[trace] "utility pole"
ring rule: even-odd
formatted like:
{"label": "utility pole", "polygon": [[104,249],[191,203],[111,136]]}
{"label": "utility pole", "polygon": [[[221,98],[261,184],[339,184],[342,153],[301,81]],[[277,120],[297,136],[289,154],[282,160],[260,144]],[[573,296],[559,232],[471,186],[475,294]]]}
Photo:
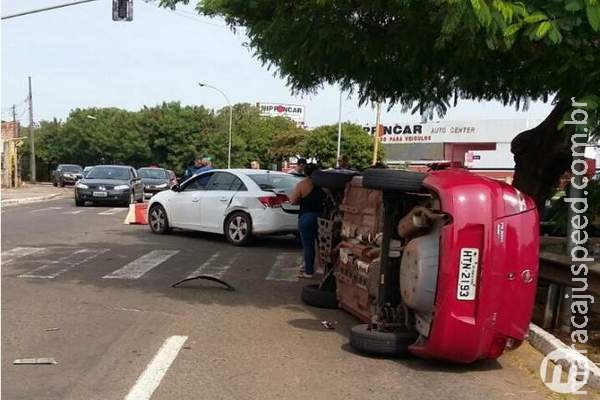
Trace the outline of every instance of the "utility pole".
{"label": "utility pole", "polygon": [[341,154],[340,155],[341,150],[341,146],[342,126],[342,89],[340,88],[339,104],[338,121],[338,127],[337,148],[337,152],[336,165],[339,169],[339,162]]}
{"label": "utility pole", "polygon": [[13,103],[12,108],[13,124],[13,128],[15,133],[15,137],[18,137],[19,135],[16,123],[16,105],[14,104]]}
{"label": "utility pole", "polygon": [[374,146],[373,159],[372,163],[374,166],[377,162],[378,150],[378,148],[380,137],[379,138],[380,133],[380,129],[381,107],[381,101],[379,98],[377,101],[377,106],[376,127],[374,137]]}
{"label": "utility pole", "polygon": [[29,132],[30,154],[30,182],[35,184],[36,180],[36,170],[35,147],[34,135],[33,122],[33,111],[32,92],[31,77],[28,77],[28,83],[29,93],[28,97],[29,111]]}

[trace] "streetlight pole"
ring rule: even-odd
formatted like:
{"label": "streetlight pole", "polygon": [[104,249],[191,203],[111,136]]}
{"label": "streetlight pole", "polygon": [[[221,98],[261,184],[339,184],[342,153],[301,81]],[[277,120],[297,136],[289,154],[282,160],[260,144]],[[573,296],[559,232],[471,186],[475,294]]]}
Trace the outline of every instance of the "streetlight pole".
{"label": "streetlight pole", "polygon": [[340,158],[341,146],[342,124],[342,89],[340,89],[339,104],[338,123],[338,127],[337,148],[337,152],[336,165],[339,169],[340,163],[339,165]]}
{"label": "streetlight pole", "polygon": [[229,99],[223,91],[214,86],[204,83],[199,83],[199,87],[207,87],[215,90],[224,96],[229,106],[229,129],[228,152],[228,161],[227,166],[229,170],[231,167],[231,159],[232,137],[232,105]]}

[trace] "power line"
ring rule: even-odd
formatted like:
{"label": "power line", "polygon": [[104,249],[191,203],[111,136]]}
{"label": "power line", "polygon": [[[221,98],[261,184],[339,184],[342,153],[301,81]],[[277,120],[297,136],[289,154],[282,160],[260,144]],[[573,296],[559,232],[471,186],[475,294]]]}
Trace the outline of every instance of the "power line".
{"label": "power line", "polygon": [[228,29],[227,25],[213,23],[199,18],[200,16],[192,12],[186,10],[174,9],[168,10],[162,7],[157,6],[154,2],[144,1],[143,3],[151,6],[155,6],[162,11],[170,13],[172,15],[192,20],[199,23],[224,29]]}

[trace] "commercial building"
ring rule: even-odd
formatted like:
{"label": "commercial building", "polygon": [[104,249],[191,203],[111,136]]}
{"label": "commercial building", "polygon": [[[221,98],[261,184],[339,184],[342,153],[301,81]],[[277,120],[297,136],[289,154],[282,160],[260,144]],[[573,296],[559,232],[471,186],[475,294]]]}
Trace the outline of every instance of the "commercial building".
{"label": "commercial building", "polygon": [[[433,162],[451,162],[455,165],[463,166],[477,173],[510,182],[514,172],[514,159],[510,149],[512,139],[520,133],[538,125],[541,120],[515,119],[503,120],[444,121],[425,123],[383,124],[383,134],[380,141],[384,147],[386,163],[391,166],[398,165],[406,165],[414,169],[421,169]],[[589,146],[586,156],[597,160],[595,165],[600,165],[599,155],[595,148]],[[364,130],[371,134],[375,133],[375,126],[364,126]]]}

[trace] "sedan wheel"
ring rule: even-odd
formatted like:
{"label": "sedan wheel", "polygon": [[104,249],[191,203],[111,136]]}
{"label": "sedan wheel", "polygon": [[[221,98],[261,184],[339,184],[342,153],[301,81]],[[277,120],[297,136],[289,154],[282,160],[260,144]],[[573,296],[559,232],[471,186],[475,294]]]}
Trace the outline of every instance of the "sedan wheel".
{"label": "sedan wheel", "polygon": [[149,216],[149,224],[151,229],[153,233],[162,234],[167,233],[170,229],[168,220],[165,209],[160,205],[155,205],[150,209]]}
{"label": "sedan wheel", "polygon": [[250,241],[252,234],[252,225],[251,220],[248,214],[241,212],[234,212],[227,220],[225,224],[225,235],[228,241],[234,245],[239,246],[246,245]]}

